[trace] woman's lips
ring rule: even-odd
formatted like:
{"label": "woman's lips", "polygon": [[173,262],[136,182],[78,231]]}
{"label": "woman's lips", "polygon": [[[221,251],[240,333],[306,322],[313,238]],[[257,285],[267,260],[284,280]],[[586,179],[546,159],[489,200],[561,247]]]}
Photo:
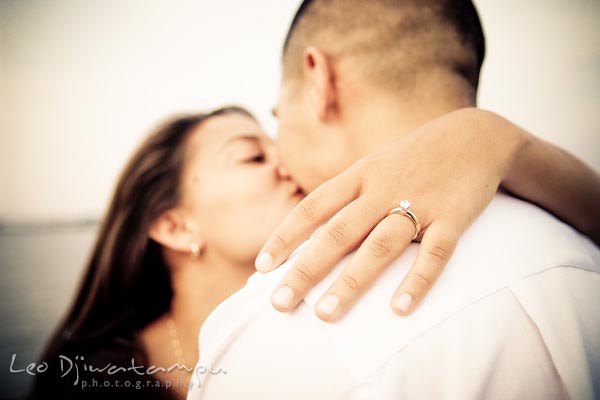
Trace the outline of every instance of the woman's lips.
{"label": "woman's lips", "polygon": [[305,195],[303,191],[298,185],[294,184],[291,184],[289,190],[289,194],[295,197],[298,196],[304,197],[304,195]]}
{"label": "woman's lips", "polygon": [[294,185],[295,187],[292,193],[295,196],[304,196],[304,194],[302,190],[299,186],[295,185]]}

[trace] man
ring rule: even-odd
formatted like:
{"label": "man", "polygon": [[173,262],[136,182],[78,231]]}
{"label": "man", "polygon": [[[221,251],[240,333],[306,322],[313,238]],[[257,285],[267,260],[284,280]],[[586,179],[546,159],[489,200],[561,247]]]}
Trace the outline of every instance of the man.
{"label": "man", "polygon": [[[539,209],[499,194],[479,220],[466,232],[436,289],[409,318],[397,318],[385,305],[396,284],[405,276],[418,248],[414,244],[374,284],[355,307],[334,324],[323,323],[311,313],[324,289],[331,283],[344,262],[315,287],[291,314],[281,314],[271,308],[269,295],[297,258],[297,253],[283,266],[265,275],[253,275],[246,287],[222,303],[205,322],[200,339],[201,357],[189,398],[363,398],[367,399],[430,398],[592,398],[600,392],[600,319],[594,311],[600,303],[600,251],[588,240]],[[277,109],[281,124],[280,146],[283,159],[297,181],[309,190],[340,172],[357,159],[381,149],[398,137],[429,121],[462,108],[474,106],[479,71],[483,59],[481,30],[476,12],[469,1],[314,1],[304,1],[286,38],[281,96]],[[403,223],[400,229],[420,231],[407,203],[384,219]],[[226,369],[228,374],[201,373],[208,367]],[[323,298],[324,308],[335,313],[336,302]],[[291,297],[287,289],[273,296],[284,302]]]}

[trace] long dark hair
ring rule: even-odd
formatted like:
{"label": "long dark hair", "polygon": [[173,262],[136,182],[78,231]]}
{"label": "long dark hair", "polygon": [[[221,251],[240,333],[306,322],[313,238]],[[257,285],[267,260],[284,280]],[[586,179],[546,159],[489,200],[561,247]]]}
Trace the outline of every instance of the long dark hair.
{"label": "long dark hair", "polygon": [[[111,203],[101,224],[97,238],[81,283],[73,303],[51,338],[41,359],[51,365],[60,354],[88,354],[104,344],[120,340],[127,344],[133,334],[169,310],[172,294],[169,270],[162,257],[160,246],[147,235],[153,221],[164,212],[178,204],[180,197],[180,183],[183,166],[186,139],[194,128],[209,118],[230,113],[237,113],[253,118],[249,112],[239,107],[224,107],[208,113],[180,115],[165,121],[139,146],[122,172],[116,185]],[[42,392],[39,379],[34,386],[34,392]]]}

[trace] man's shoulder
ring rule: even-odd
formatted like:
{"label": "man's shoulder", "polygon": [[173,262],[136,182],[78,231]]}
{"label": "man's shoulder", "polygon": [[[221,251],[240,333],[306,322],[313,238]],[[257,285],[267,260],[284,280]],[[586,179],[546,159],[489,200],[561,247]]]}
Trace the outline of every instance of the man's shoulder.
{"label": "man's shoulder", "polygon": [[[490,281],[490,277],[501,282],[502,278],[514,280],[559,265],[568,265],[597,271],[600,263],[600,251],[591,240],[544,210],[536,206],[504,194],[498,194],[482,214],[464,234],[458,244],[454,255],[450,261],[448,271],[456,270],[457,272],[475,274],[473,277]],[[461,268],[460,264],[470,264],[470,268]]]}
{"label": "man's shoulder", "polygon": [[299,346],[310,346],[307,337],[326,337],[341,364],[356,381],[362,379],[388,359],[390,355],[407,345],[445,320],[493,293],[532,275],[559,265],[567,265],[597,271],[600,264],[600,252],[591,242],[541,209],[505,195],[498,195],[482,215],[463,236],[447,268],[417,311],[407,318],[399,318],[389,307],[390,298],[412,265],[419,249],[418,244],[411,244],[404,254],[378,278],[374,284],[348,312],[343,318],[332,324],[321,322],[312,311],[316,302],[347,264],[352,254],[343,259],[330,274],[311,290],[301,305],[303,311],[284,314],[274,311],[270,303],[270,295],[307,243],[302,246],[287,262],[272,272],[252,275],[245,287],[221,304],[206,321],[200,341],[204,361],[209,363],[225,353],[240,352],[243,347],[253,349],[257,355],[268,355],[261,346],[255,346],[249,338],[262,338],[260,344],[280,336],[274,326],[296,326],[286,334],[293,335],[287,339]]}
{"label": "man's shoulder", "polygon": [[[420,305],[418,310],[408,318],[400,318],[390,310],[389,302],[396,289],[411,268],[419,249],[418,244],[412,244],[402,256],[381,275],[371,287],[339,322],[322,327],[334,338],[339,354],[352,354],[347,360],[350,370],[360,377],[371,366],[378,366],[389,356],[390,352],[400,349],[448,318],[482,299],[530,276],[561,265],[579,268],[600,273],[600,252],[591,241],[538,207],[503,194],[498,194],[480,217],[463,236],[449,264],[429,294]],[[338,264],[333,272],[314,288],[304,300],[312,309],[324,292],[347,264],[350,256]]]}

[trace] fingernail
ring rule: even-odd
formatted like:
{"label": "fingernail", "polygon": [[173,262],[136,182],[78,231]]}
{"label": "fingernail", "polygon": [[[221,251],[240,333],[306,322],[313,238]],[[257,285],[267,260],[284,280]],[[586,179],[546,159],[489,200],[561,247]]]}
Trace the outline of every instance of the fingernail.
{"label": "fingernail", "polygon": [[398,297],[394,300],[394,304],[397,309],[403,312],[407,312],[409,308],[412,301],[412,296],[408,293],[404,293]]}
{"label": "fingernail", "polygon": [[255,262],[255,268],[260,272],[267,272],[272,269],[273,262],[273,258],[271,254],[267,252],[262,252],[257,258]]}
{"label": "fingernail", "polygon": [[338,296],[330,294],[325,297],[322,301],[320,301],[317,307],[322,313],[330,317],[334,317],[337,313],[339,309],[339,300]]}
{"label": "fingernail", "polygon": [[293,300],[294,294],[292,290],[289,286],[282,286],[274,293],[272,297],[272,301],[281,308],[288,308]]}

